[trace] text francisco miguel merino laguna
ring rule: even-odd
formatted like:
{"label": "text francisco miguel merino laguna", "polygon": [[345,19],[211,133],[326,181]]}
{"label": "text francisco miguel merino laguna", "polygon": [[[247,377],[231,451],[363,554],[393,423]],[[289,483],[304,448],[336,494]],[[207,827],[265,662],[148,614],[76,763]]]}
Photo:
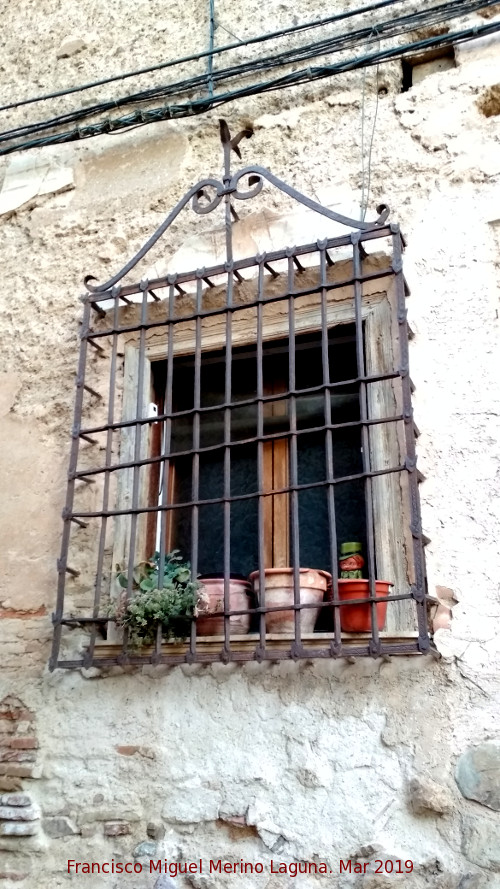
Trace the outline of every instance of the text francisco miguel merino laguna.
{"label": "text francisco miguel merino laguna", "polygon": [[[313,863],[308,861],[288,862],[271,860],[270,862],[249,862],[242,859],[230,862],[216,859],[177,862],[164,859],[151,860],[147,863],[118,861],[114,859],[107,862],[91,862],[67,860],[67,874],[136,874],[145,873],[167,874],[173,878],[181,874],[195,874],[210,873],[242,875],[255,873],[260,874],[266,869],[269,873],[285,873],[292,877],[302,874],[353,873],[365,873],[370,866],[368,862],[361,863],[353,859],[340,860],[338,872],[324,862]],[[409,860],[404,862],[398,859],[394,861],[389,859],[385,862],[378,859],[373,863],[378,866],[374,873],[410,873],[413,869],[413,862]]]}

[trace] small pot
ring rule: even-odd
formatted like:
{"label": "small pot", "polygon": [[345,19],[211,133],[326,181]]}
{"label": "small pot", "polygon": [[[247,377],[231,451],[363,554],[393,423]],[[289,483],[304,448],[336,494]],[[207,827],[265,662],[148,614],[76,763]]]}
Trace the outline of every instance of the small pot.
{"label": "small pot", "polygon": [[[265,607],[289,606],[294,604],[294,576],[293,567],[265,569]],[[330,574],[321,570],[300,568],[300,604],[321,604],[331,578]],[[295,629],[294,610],[285,610],[266,613],[265,618],[267,633],[282,633],[293,634]],[[301,633],[309,633],[313,632],[320,607],[301,610]],[[259,571],[253,571],[249,578],[259,601]]]}
{"label": "small pot", "polygon": [[[196,624],[197,636],[203,636],[224,635],[225,618],[222,614],[212,618],[206,616],[212,613],[224,610],[224,579],[220,576],[199,578],[202,585],[201,593],[208,599],[208,604],[201,615],[197,619]],[[250,583],[242,578],[230,577],[229,582],[229,611],[247,611],[251,604],[249,600],[251,593]],[[230,635],[240,635],[248,633],[251,616],[249,612],[247,614],[235,615],[229,618]]]}
{"label": "small pot", "polygon": [[[358,633],[371,632],[372,628],[372,610],[371,603],[340,607],[340,617],[341,629],[346,632]],[[338,579],[339,600],[344,601],[370,598],[370,583],[368,579]],[[377,623],[378,629],[382,630],[386,621],[387,602],[376,603]],[[376,598],[388,596],[392,582],[376,580],[375,585],[375,594]]]}

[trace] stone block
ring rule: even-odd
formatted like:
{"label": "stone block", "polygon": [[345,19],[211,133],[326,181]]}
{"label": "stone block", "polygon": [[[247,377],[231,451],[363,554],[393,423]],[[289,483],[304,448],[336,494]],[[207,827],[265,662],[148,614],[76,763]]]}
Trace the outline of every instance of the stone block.
{"label": "stone block", "polygon": [[177,889],[175,882],[167,875],[160,875],[154,885],[154,889]]}
{"label": "stone block", "polygon": [[15,821],[31,821],[36,820],[39,816],[37,812],[33,806],[2,806],[0,808],[0,820]]}
{"label": "stone block", "polygon": [[441,815],[450,812],[453,807],[453,802],[448,789],[429,778],[419,777],[415,777],[410,781],[409,790],[409,795],[411,807],[416,814],[427,814],[432,813]]}
{"label": "stone block", "polygon": [[29,836],[34,835],[37,831],[37,824],[34,822],[22,822],[6,821],[0,823],[0,836]]}
{"label": "stone block", "polygon": [[488,741],[466,751],[459,759],[455,777],[459,788],[464,797],[474,800],[496,811],[500,811],[500,741]]}
{"label": "stone block", "polygon": [[157,844],[152,842],[142,842],[136,846],[133,852],[133,857],[136,858],[149,858],[147,859],[155,858],[157,853]]}
{"label": "stone block", "polygon": [[20,793],[12,793],[8,794],[4,794],[0,795],[0,806],[13,806],[26,807],[31,805],[31,799],[29,795]]}
{"label": "stone block", "polygon": [[63,40],[57,52],[57,58],[62,59],[71,57],[85,49],[87,45],[86,42],[83,38],[76,36],[69,36]]}
{"label": "stone block", "polygon": [[65,817],[58,817],[54,818],[42,819],[42,827],[46,835],[52,838],[57,838],[77,834],[78,832],[77,828]]}
{"label": "stone block", "polygon": [[149,838],[157,841],[163,839],[165,835],[165,829],[163,825],[158,823],[150,822],[147,826],[146,833]]}
{"label": "stone block", "polygon": [[130,822],[136,822],[141,820],[140,814],[133,810],[118,809],[114,810],[109,808],[90,810],[81,814],[78,819],[80,824],[95,822],[119,822],[123,821]]}
{"label": "stone block", "polygon": [[106,822],[104,825],[104,835],[111,837],[122,836],[127,835],[131,833],[130,825],[126,822]]}
{"label": "stone block", "polygon": [[497,819],[483,815],[476,815],[468,814],[463,817],[462,826],[462,850],[468,860],[481,867],[488,868],[500,872],[500,834]]}

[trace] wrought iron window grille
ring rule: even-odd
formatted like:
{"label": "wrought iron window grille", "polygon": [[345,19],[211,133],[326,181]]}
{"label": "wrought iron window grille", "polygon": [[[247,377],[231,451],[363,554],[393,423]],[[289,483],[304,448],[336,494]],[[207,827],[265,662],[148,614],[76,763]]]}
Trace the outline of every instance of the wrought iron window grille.
{"label": "wrought iron window grille", "polygon": [[[222,182],[209,177],[191,188],[141,250],[104,285],[86,277],[72,442],[63,527],[51,669],[134,664],[329,658],[427,653],[432,650],[428,630],[426,581],[415,450],[416,429],[412,414],[405,299],[408,293],[402,270],[403,237],[383,205],[375,222],[356,221],[317,204],[258,165],[231,174],[231,152],[253,134],[249,128],[232,138],[224,121],[220,122],[225,165]],[[166,641],[158,624],[155,645],[136,649],[116,630],[112,606],[117,596],[117,571],[128,573],[157,548],[160,566],[179,541],[195,577],[201,572],[220,575],[221,599],[207,620],[219,620],[219,635],[200,635],[193,619],[189,640]],[[347,227],[344,235],[248,258],[234,258],[235,202],[256,198],[266,182],[307,208]],[[200,215],[212,213],[223,201],[226,261],[215,266],[131,284],[124,280],[188,204]],[[366,552],[366,597],[344,601],[338,579],[339,544],[346,540],[361,539]],[[266,604],[269,568],[288,568],[292,595],[287,603]],[[229,605],[232,574],[253,572],[257,593],[247,607]],[[306,602],[301,578],[304,567],[331,576],[321,602]],[[344,616],[358,604],[368,628],[346,631]],[[71,654],[75,628],[86,631],[81,652]],[[274,614],[289,615],[288,630],[274,633]],[[392,593],[381,594],[376,585],[381,578],[391,581]],[[243,615],[248,630],[235,632],[235,624]],[[381,625],[379,609],[387,605],[387,620]],[[135,594],[128,580],[127,601]]]}

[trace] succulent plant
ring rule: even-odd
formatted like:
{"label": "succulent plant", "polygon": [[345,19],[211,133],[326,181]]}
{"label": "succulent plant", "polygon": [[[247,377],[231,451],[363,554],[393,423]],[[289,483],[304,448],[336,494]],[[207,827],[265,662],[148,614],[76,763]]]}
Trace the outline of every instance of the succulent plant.
{"label": "succulent plant", "polygon": [[[130,643],[136,647],[154,643],[159,625],[161,625],[163,637],[183,639],[189,635],[192,620],[197,614],[202,601],[200,592],[201,586],[198,581],[193,580],[189,563],[184,561],[178,550],[174,550],[164,556],[163,569],[160,573],[160,555],[157,551],[150,559],[140,562],[133,568],[132,583],[132,595],[128,600],[124,592],[113,611],[117,626],[128,629]],[[129,576],[120,570],[117,576],[118,584],[125,590],[129,588]]]}

